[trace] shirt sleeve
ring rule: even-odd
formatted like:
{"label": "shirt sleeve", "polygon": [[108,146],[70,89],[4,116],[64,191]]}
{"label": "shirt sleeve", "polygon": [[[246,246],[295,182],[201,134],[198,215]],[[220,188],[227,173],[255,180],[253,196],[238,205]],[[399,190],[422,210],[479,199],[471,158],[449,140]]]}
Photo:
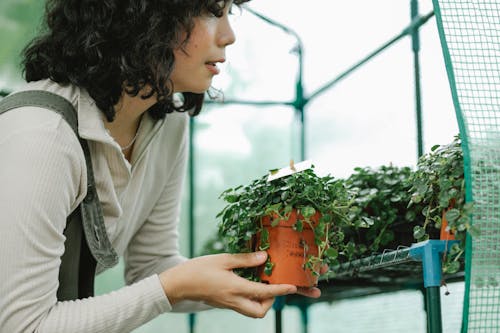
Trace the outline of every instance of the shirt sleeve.
{"label": "shirt sleeve", "polygon": [[67,217],[83,198],[86,181],[85,161],[79,142],[71,129],[60,116],[51,111],[34,108],[24,108],[4,114],[0,123],[0,154],[2,161],[0,168],[0,282],[0,332],[18,333],[23,332],[77,333],[82,332],[128,332],[171,308],[162,290],[158,276],[152,275],[134,284],[111,293],[82,300],[58,302],[56,297],[60,259],[64,251],[64,230]]}

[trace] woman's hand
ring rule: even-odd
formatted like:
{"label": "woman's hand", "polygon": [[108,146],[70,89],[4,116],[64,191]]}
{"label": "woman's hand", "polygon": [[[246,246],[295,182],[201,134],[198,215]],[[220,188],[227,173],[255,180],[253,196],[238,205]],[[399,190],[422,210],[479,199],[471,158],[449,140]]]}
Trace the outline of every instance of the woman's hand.
{"label": "woman's hand", "polygon": [[263,318],[274,302],[274,297],[298,292],[296,286],[284,284],[277,284],[271,285],[249,281],[235,274],[232,270],[238,268],[258,266],[266,262],[267,255],[265,251],[245,254],[224,254],[212,255],[194,258],[163,272],[159,275],[164,291],[172,305],[183,300],[202,301],[214,307],[231,309],[250,317]]}
{"label": "woman's hand", "polygon": [[[297,293],[304,296],[314,298],[318,298],[321,296],[321,292],[319,288],[315,287],[309,287],[311,288],[303,287],[298,287],[298,289]],[[329,265],[323,265],[320,269],[320,275],[323,275],[327,273],[329,269]]]}

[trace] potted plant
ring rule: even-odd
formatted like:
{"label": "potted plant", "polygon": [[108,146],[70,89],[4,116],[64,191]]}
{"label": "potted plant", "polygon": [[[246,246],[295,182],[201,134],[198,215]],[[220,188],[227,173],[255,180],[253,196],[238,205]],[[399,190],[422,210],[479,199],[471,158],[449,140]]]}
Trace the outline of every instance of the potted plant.
{"label": "potted plant", "polygon": [[467,230],[473,236],[478,234],[479,230],[470,224],[470,215],[472,211],[472,203],[465,203],[465,187],[463,157],[459,136],[456,136],[452,143],[443,146],[437,145],[431,148],[431,152],[422,156],[418,161],[417,168],[410,180],[412,182],[411,193],[411,199],[408,206],[417,205],[423,205],[422,214],[424,218],[423,224],[414,227],[414,237],[419,241],[429,239],[429,232],[433,229],[441,230],[441,239],[455,239],[461,242],[452,246],[443,263],[443,272],[448,273],[454,273],[460,269],[460,260],[465,248],[465,238]]}
{"label": "potted plant", "polygon": [[357,244],[355,256],[359,258],[366,254],[377,253],[385,249],[395,249],[400,246],[409,246],[416,241],[413,237],[413,226],[422,225],[424,219],[420,212],[423,207],[421,203],[415,203],[409,210],[408,206],[411,196],[409,191],[413,184],[409,181],[414,171],[409,167],[399,167],[391,165],[376,168],[366,167],[356,167],[353,172],[345,181],[345,186],[353,194],[354,202],[348,216],[353,226],[346,234]]}
{"label": "potted plant", "polygon": [[[317,284],[320,267],[324,264],[330,265],[338,263],[339,258],[347,255],[348,248],[352,248],[353,244],[348,245],[344,239],[343,229],[349,222],[347,215],[351,201],[343,183],[329,175],[322,177],[316,175],[312,166],[296,173],[292,164],[286,176],[270,180],[268,174],[253,181],[248,185],[227,189],[220,196],[227,204],[217,216],[220,220],[219,233],[226,250],[231,253],[251,252],[257,250],[264,250],[268,252],[268,259],[264,266],[257,269],[242,269],[237,273],[249,279],[271,283],[287,283],[299,286],[312,286]],[[277,171],[272,169],[271,174]]]}

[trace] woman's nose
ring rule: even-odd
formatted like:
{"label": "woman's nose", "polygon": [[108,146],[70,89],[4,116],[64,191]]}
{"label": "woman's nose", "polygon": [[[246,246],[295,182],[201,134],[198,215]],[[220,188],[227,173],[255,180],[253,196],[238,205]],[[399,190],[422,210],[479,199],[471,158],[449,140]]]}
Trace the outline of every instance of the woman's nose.
{"label": "woman's nose", "polygon": [[236,38],[235,34],[232,28],[228,18],[229,17],[225,16],[221,23],[220,33],[219,38],[219,46],[224,47],[232,44],[235,42]]}

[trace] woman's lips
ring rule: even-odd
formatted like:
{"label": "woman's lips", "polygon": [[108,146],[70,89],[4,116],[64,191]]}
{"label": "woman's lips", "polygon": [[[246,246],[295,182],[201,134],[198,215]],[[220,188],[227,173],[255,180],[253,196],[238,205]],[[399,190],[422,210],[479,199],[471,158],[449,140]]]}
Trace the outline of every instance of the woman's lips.
{"label": "woman's lips", "polygon": [[214,75],[218,75],[220,73],[220,69],[217,67],[217,63],[215,62],[207,62],[205,65],[210,72]]}

